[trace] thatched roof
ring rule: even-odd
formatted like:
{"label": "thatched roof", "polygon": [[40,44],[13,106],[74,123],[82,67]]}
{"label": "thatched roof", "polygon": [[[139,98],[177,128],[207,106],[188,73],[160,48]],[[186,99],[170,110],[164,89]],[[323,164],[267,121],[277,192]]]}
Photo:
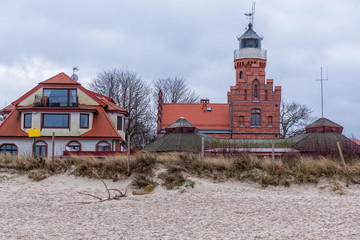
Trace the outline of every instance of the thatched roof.
{"label": "thatched roof", "polygon": [[292,147],[302,152],[324,154],[338,154],[338,149],[336,144],[338,141],[343,151],[344,152],[350,154],[356,154],[360,153],[360,146],[356,144],[349,139],[345,136],[341,134],[343,127],[336,123],[335,123],[328,119],[324,118],[320,118],[314,122],[306,127],[306,133],[305,133],[289,138]]}
{"label": "thatched roof", "polygon": [[152,143],[145,147],[145,150],[150,151],[189,151],[194,152],[201,151],[201,139],[204,138],[204,149],[211,148],[216,139],[208,135],[197,132],[199,131],[193,125],[184,118],[179,118],[178,120],[166,127],[166,134],[161,137],[157,139]]}
{"label": "thatched roof", "polygon": [[323,118],[320,118],[314,122],[307,126],[306,127],[306,128],[326,126],[337,127],[342,127],[342,126],[326,118],[322,117]]}
{"label": "thatched roof", "polygon": [[182,133],[175,132],[177,133],[168,133],[157,139],[146,147],[145,150],[150,151],[190,151],[194,152],[201,151],[201,138],[204,137],[204,148],[206,149],[212,147],[215,140],[216,139],[210,136],[198,132]]}

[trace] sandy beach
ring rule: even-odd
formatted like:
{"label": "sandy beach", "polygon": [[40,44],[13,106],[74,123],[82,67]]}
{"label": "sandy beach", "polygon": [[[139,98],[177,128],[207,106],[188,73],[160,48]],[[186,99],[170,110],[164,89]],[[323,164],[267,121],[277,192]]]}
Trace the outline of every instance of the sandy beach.
{"label": "sandy beach", "polygon": [[[360,239],[360,185],[343,186],[345,194],[340,195],[332,191],[333,185],[325,183],[314,185],[293,185],[289,188],[271,186],[264,188],[258,185],[233,181],[218,183],[205,179],[192,178],[196,183],[194,188],[189,188],[183,194],[178,190],[168,190],[159,185],[151,195],[132,195],[130,191],[128,196],[119,200],[97,202],[91,197],[78,194],[78,190],[104,197],[108,196],[100,180],[64,175],[55,175],[36,183],[24,175],[14,173],[0,172],[0,239]],[[123,190],[129,187],[130,180],[114,182],[110,180],[105,180],[109,187]],[[75,204],[82,201],[94,201],[90,204]]]}

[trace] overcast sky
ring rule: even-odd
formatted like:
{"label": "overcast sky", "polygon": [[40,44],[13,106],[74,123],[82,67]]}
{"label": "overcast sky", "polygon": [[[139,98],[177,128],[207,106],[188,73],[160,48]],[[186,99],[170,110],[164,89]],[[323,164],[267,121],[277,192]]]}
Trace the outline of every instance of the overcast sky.
{"label": "overcast sky", "polygon": [[[0,80],[1,86],[0,103],[1,107],[11,103],[38,83],[62,72],[71,75],[73,66],[79,66],[79,82],[86,87],[88,82],[95,77],[98,72],[117,67],[135,72],[150,84],[153,79],[167,77],[182,77],[186,79],[189,86],[203,98],[207,97],[212,102],[226,102],[226,93],[235,82],[235,72],[233,66],[233,52],[238,46],[237,36],[243,33],[248,22],[243,13],[251,11],[251,0],[136,0],[79,1],[73,0],[52,1],[48,0],[3,0],[0,9]],[[275,85],[282,85],[282,99],[289,101],[296,101],[307,105],[314,110],[314,116],[321,117],[320,92],[320,67],[323,66],[323,77],[330,80],[324,83],[324,116],[344,126],[344,134],[360,138],[360,98],[359,94],[360,82],[359,76],[360,66],[360,0],[257,0],[254,24],[254,30],[265,38],[262,43],[263,49],[267,49],[267,59],[266,78],[274,79]]]}

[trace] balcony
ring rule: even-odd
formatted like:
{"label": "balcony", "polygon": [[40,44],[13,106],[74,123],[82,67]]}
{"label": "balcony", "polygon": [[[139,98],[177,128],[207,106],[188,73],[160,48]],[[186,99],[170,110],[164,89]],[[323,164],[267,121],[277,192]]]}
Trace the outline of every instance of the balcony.
{"label": "balcony", "polygon": [[36,94],[34,99],[33,106],[36,107],[78,107],[79,103],[78,98],[78,96],[74,96],[76,97],[72,99],[67,98],[67,96],[63,97],[55,97],[57,98],[45,96],[38,94]]}
{"label": "balcony", "polygon": [[235,49],[234,52],[234,60],[246,58],[258,58],[266,60],[267,56],[267,52],[268,51],[255,48],[245,48],[241,49]]}

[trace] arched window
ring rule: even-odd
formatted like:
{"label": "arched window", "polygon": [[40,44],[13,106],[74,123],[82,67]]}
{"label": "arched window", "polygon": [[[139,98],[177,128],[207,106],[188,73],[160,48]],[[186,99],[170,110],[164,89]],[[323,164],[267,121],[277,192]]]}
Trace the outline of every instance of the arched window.
{"label": "arched window", "polygon": [[254,80],[252,84],[253,86],[253,98],[254,100],[258,100],[259,98],[260,87],[259,82],[258,80]]}
{"label": "arched window", "polygon": [[47,143],[45,141],[39,140],[36,143],[35,147],[36,151],[36,156],[38,157],[42,156],[40,157],[46,157],[47,155]]}
{"label": "arched window", "polygon": [[240,79],[243,79],[243,73],[244,72],[240,71],[239,76]]}
{"label": "arched window", "polygon": [[257,109],[255,108],[251,110],[251,125],[254,126],[260,126],[261,124],[261,114],[260,109]]}
{"label": "arched window", "polygon": [[5,144],[1,145],[0,149],[0,153],[3,154],[10,154],[14,156],[18,155],[17,154],[17,149],[16,145],[12,144]]}
{"label": "arched window", "polygon": [[110,144],[108,142],[104,141],[100,141],[96,146],[96,151],[110,151]]}
{"label": "arched window", "polygon": [[81,151],[81,145],[78,141],[72,140],[74,141],[70,141],[66,146],[66,150],[69,151]]}

